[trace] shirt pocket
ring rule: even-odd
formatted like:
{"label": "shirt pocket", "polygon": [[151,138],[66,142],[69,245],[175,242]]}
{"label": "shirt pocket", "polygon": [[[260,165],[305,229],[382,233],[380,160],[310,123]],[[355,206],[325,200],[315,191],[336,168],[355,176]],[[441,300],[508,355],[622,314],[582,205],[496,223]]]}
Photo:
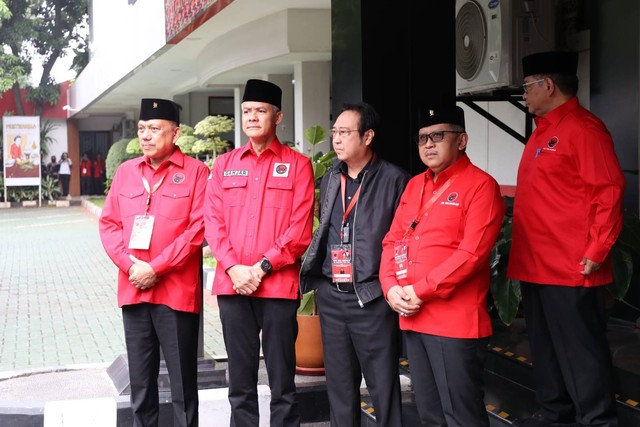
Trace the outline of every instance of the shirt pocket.
{"label": "shirt pocket", "polygon": [[144,214],[144,206],[146,199],[146,195],[143,188],[135,188],[130,190],[121,190],[118,196],[118,201],[120,212],[122,218],[127,218],[135,215]]}
{"label": "shirt pocket", "polygon": [[279,177],[272,177],[267,180],[264,198],[264,207],[271,208],[291,208],[293,203],[293,179],[290,177],[285,178]]}
{"label": "shirt pocket", "polygon": [[223,204],[226,206],[243,206],[245,196],[247,193],[248,177],[238,176],[222,177]]}
{"label": "shirt pocket", "polygon": [[189,216],[191,209],[191,202],[189,199],[191,195],[190,188],[185,186],[172,186],[164,189],[164,192],[160,194],[161,199],[160,204],[161,209],[157,214],[173,220],[183,219]]}

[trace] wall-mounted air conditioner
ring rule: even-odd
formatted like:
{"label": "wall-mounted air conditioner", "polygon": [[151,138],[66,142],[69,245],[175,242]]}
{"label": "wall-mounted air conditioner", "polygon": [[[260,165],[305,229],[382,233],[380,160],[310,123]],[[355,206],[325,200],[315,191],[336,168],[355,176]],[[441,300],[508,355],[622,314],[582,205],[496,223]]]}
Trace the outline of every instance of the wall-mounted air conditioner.
{"label": "wall-mounted air conditioner", "polygon": [[516,87],[522,83],[521,58],[531,53],[554,49],[555,43],[555,17],[554,2],[544,0],[456,0],[456,85],[458,95],[492,91],[497,88]]}

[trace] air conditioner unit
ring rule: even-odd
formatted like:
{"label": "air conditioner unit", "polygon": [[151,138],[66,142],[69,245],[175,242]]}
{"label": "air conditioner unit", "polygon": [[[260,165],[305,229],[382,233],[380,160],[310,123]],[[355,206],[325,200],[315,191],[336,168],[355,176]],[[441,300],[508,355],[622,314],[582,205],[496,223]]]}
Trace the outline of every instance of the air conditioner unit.
{"label": "air conditioner unit", "polygon": [[545,0],[456,0],[456,85],[458,95],[486,92],[499,88],[518,87],[522,81],[521,58],[529,54],[554,49],[555,43],[554,23],[555,17],[554,2]]}

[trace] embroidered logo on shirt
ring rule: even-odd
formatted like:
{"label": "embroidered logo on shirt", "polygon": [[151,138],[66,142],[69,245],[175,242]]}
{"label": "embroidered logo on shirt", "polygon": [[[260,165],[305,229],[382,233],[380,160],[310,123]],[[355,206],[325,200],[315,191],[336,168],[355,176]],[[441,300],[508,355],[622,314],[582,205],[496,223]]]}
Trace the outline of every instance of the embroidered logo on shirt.
{"label": "embroidered logo on shirt", "polygon": [[455,202],[455,201],[459,196],[460,195],[456,192],[452,192],[447,196],[446,201],[442,201],[441,204],[442,205],[448,205],[455,206],[459,206],[459,203]]}
{"label": "embroidered logo on shirt", "polygon": [[223,172],[223,176],[227,177],[230,176],[247,176],[249,175],[248,170],[224,170]]}
{"label": "embroidered logo on shirt", "polygon": [[543,148],[543,150],[548,152],[550,151],[555,152],[556,150],[556,146],[557,146],[559,142],[559,138],[556,136],[554,136],[550,138],[551,139],[547,142],[547,146]]}
{"label": "embroidered logo on shirt", "polygon": [[272,176],[277,177],[288,177],[289,170],[290,168],[290,164],[288,163],[276,163],[275,162]]}
{"label": "embroidered logo on shirt", "polygon": [[184,181],[185,179],[185,175],[182,173],[175,173],[172,178],[173,183],[178,184]]}

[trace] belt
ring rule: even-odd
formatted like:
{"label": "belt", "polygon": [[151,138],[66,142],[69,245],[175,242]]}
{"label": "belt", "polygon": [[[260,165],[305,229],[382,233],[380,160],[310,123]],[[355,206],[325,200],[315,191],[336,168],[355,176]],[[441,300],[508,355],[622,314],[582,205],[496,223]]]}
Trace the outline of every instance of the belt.
{"label": "belt", "polygon": [[330,282],[331,286],[336,289],[340,292],[347,293],[354,293],[354,286],[352,282],[344,283],[340,283]]}

